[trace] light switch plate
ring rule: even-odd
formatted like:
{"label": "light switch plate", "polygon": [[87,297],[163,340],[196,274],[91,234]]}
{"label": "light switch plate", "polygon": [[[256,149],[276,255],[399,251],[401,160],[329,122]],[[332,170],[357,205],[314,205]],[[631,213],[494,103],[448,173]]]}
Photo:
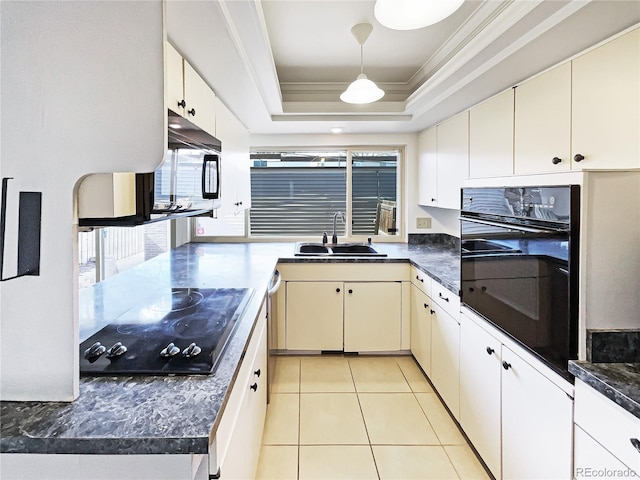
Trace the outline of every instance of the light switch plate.
{"label": "light switch plate", "polygon": [[429,229],[431,228],[431,220],[433,220],[429,217],[419,217],[417,218],[416,219],[416,228],[420,228]]}

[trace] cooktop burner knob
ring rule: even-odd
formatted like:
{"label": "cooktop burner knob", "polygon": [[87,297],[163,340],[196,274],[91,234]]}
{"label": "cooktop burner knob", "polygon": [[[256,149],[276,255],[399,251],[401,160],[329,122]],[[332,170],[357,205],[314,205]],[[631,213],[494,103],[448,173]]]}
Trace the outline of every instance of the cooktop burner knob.
{"label": "cooktop burner knob", "polygon": [[169,343],[159,354],[163,357],[169,358],[174,356],[180,353],[180,348],[179,348],[173,343]]}
{"label": "cooktop burner knob", "polygon": [[84,358],[88,360],[91,363],[95,362],[100,356],[106,352],[106,347],[99,342],[96,342],[84,351]]}
{"label": "cooktop burner knob", "polygon": [[116,342],[112,347],[107,350],[106,354],[107,358],[115,358],[120,356],[127,352],[127,347],[122,344],[121,342]]}
{"label": "cooktop burner knob", "polygon": [[194,343],[191,343],[188,347],[183,350],[182,355],[187,358],[195,357],[196,356],[200,353],[201,353],[202,349]]}

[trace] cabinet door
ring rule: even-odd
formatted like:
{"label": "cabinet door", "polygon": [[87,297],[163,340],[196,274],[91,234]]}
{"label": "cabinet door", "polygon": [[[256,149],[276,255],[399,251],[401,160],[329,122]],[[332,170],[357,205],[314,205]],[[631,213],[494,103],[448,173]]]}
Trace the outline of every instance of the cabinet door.
{"label": "cabinet door", "polygon": [[363,352],[396,351],[401,349],[401,309],[402,295],[400,282],[352,282],[344,284],[346,292],[344,306],[344,352]]}
{"label": "cabinet door", "polygon": [[500,442],[501,420],[501,343],[472,320],[461,314],[460,334],[460,424],[483,460],[496,478],[501,478],[501,446]]}
{"label": "cabinet door", "polygon": [[459,419],[459,369],[460,327],[458,322],[441,307],[433,303],[432,326],[431,363],[431,379],[438,392],[455,418]]}
{"label": "cabinet door", "polygon": [[640,29],[636,29],[573,60],[572,67],[572,155],[581,154],[585,159],[572,168],[598,169],[615,168],[640,168],[640,107],[640,46]]}
{"label": "cabinet door", "polygon": [[625,465],[577,425],[575,425],[574,432],[574,478],[579,479],[588,476],[587,472],[604,471],[618,471],[622,472],[629,471],[629,468]]}
{"label": "cabinet door", "polygon": [[186,105],[185,110],[185,118],[186,118],[210,134],[216,137],[216,127],[215,106],[216,108],[215,94],[193,68],[184,60],[184,92]]}
{"label": "cabinet door", "polygon": [[437,139],[436,128],[433,128],[421,133],[418,138],[419,161],[418,166],[418,204],[426,206],[437,206]]}
{"label": "cabinet door", "polygon": [[233,387],[245,389],[244,396],[231,438],[225,459],[221,467],[221,478],[225,480],[243,480],[255,477],[259,456],[267,405],[266,398],[267,384],[266,386],[267,370],[266,321],[262,320],[260,324],[261,328],[259,335],[259,346],[251,365],[249,378],[245,383]]}
{"label": "cabinet door", "polygon": [[515,92],[515,174],[527,174],[531,173],[565,171],[571,168],[570,148],[571,144],[571,63],[565,63],[518,86]]}
{"label": "cabinet door", "polygon": [[185,109],[181,106],[184,99],[183,62],[182,56],[176,51],[174,47],[165,41],[165,70],[166,86],[165,88],[167,104],[167,108],[185,117]]}
{"label": "cabinet door", "polygon": [[502,350],[502,360],[507,369],[503,368],[502,375],[502,417],[503,479],[570,479],[572,474],[572,417],[573,401],[568,395],[512,351],[503,345]]}
{"label": "cabinet door", "polygon": [[290,350],[343,350],[343,282],[286,282],[286,348]]}
{"label": "cabinet door", "polygon": [[431,376],[431,316],[430,311],[432,307],[432,300],[416,286],[412,284],[411,289],[411,315],[410,340],[411,352],[426,374]]}
{"label": "cabinet door", "polygon": [[461,195],[460,191],[464,180],[468,177],[469,167],[469,131],[468,112],[464,112],[453,117],[437,127],[437,206],[443,208],[460,209]]}
{"label": "cabinet door", "polygon": [[472,108],[469,113],[469,177],[476,178],[512,175],[513,171],[514,94],[512,88]]}

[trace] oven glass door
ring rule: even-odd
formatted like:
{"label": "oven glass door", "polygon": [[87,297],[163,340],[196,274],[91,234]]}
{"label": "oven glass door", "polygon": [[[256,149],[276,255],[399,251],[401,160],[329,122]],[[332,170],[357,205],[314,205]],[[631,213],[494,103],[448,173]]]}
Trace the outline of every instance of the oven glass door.
{"label": "oven glass door", "polygon": [[538,355],[545,362],[565,376],[568,360],[576,358],[575,328],[570,317],[569,232],[508,225],[461,217],[461,280],[462,302]]}

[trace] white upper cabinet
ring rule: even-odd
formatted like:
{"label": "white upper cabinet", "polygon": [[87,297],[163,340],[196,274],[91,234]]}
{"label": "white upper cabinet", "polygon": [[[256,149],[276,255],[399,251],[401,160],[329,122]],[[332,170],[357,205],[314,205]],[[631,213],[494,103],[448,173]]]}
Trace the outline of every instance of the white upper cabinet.
{"label": "white upper cabinet", "polygon": [[571,63],[565,63],[518,86],[515,92],[515,154],[514,173],[518,175],[531,173],[568,171],[571,167]]}
{"label": "white upper cabinet", "polygon": [[437,126],[437,189],[436,206],[443,208],[460,209],[461,195],[460,191],[464,180],[468,177],[469,169],[469,112],[463,112],[451,118],[445,122]]}
{"label": "white upper cabinet", "polygon": [[513,174],[514,116],[514,96],[513,89],[510,89],[472,108],[469,113],[469,177],[474,178],[503,176]]}
{"label": "white upper cabinet", "polygon": [[210,134],[216,137],[216,117],[215,113],[216,103],[215,94],[187,61],[169,43],[165,41],[165,66],[167,107],[171,110],[187,119]]}
{"label": "white upper cabinet", "polygon": [[419,163],[418,166],[418,201],[419,205],[430,206],[437,206],[437,189],[438,185],[437,170],[437,137],[436,126],[421,133],[418,138]]}
{"label": "white upper cabinet", "polygon": [[636,29],[577,58],[572,63],[572,151],[574,167],[583,169],[640,168],[640,29]]}

